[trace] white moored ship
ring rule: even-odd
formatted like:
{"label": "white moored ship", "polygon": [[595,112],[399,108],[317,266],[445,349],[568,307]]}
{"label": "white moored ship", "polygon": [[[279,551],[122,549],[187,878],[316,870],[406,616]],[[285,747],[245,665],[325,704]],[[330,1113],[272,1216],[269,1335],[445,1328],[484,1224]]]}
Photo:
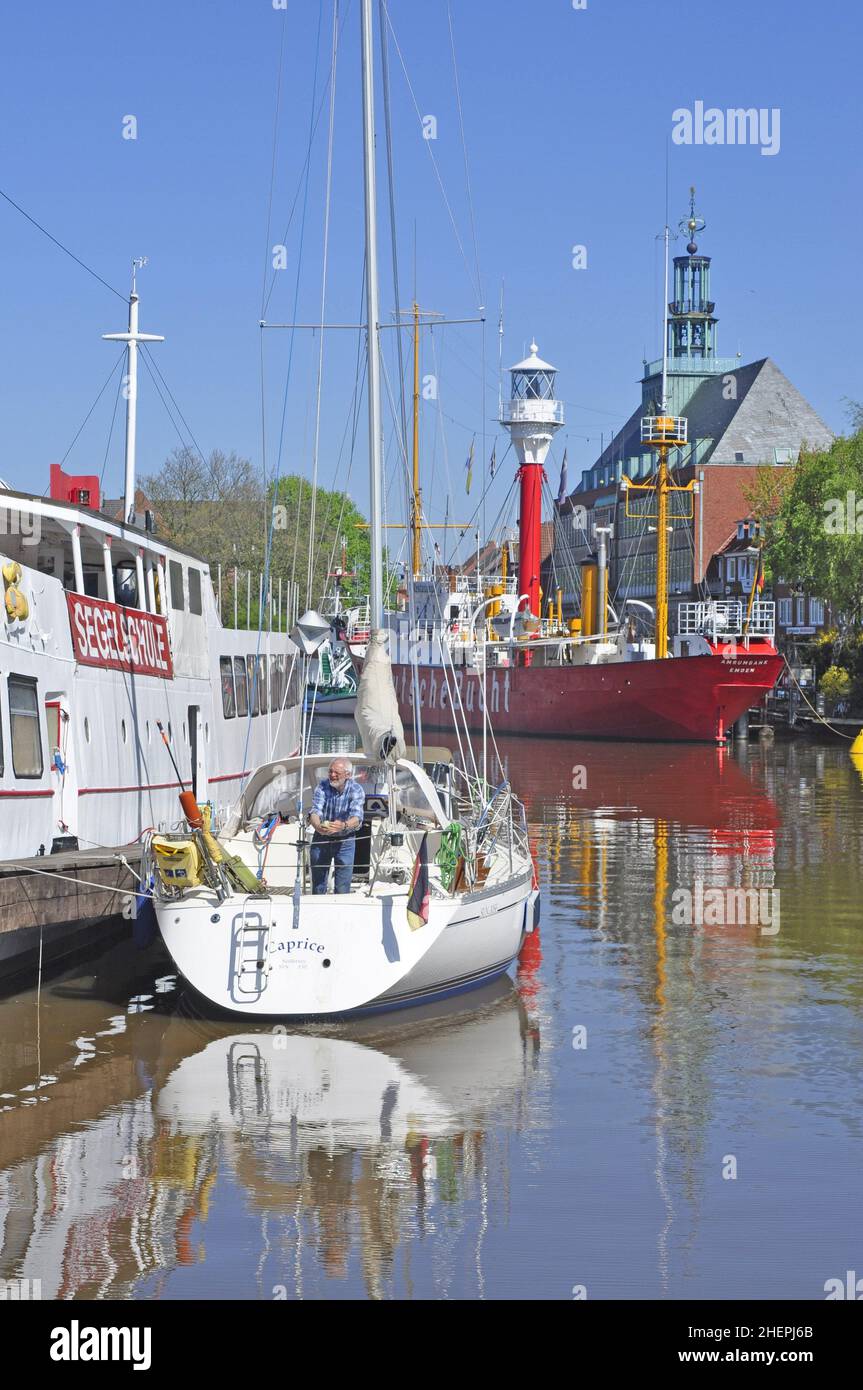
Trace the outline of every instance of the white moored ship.
{"label": "white moored ship", "polygon": [[[100,513],[98,478],[72,478],[53,466],[50,497],[38,497],[0,484],[0,564],[4,598],[0,634],[0,964],[31,950],[34,931],[51,953],[69,939],[72,930],[106,911],[99,898],[83,909],[74,883],[62,888],[96,848],[130,846],[146,829],[173,827],[182,818],[172,754],[184,785],[199,802],[211,802],[215,821],[235,801],[247,772],[269,757],[290,755],[296,750],[303,692],[293,644],[286,634],[224,628],[207,562],[168,542],[134,517],[135,359],[137,332],[137,294],[132,290],[129,321],[129,414],[126,445],[125,523]],[[43,889],[51,876],[50,904],[17,920],[13,903]],[[72,864],[49,859],[65,850],[82,856]],[[115,893],[109,910],[118,911],[125,899]]]}

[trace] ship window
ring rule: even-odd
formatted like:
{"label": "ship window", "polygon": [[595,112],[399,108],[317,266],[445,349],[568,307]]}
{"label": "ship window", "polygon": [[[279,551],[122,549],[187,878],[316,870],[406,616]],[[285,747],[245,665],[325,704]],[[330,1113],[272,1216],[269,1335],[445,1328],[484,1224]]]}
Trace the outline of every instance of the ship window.
{"label": "ship window", "polygon": [[230,719],[236,716],[236,705],[234,685],[233,665],[230,657],[220,657],[220,670],[224,719]]}
{"label": "ship window", "polygon": [[258,703],[260,711],[263,714],[267,712],[268,705],[267,698],[268,687],[267,682],[267,659],[264,655],[258,658]]}
{"label": "ship window", "polygon": [[171,560],[169,564],[171,597],[171,605],[173,610],[182,611],[184,607],[182,566],[179,562]]}
{"label": "ship window", "polygon": [[234,658],[234,663],[237,713],[240,717],[246,717],[248,713],[248,696],[246,667],[244,658],[240,656]]}
{"label": "ship window", "polygon": [[189,597],[189,610],[191,614],[202,615],[202,605],[201,572],[196,569],[190,567],[187,571],[188,575]]}
{"label": "ship window", "polygon": [[140,607],[137,590],[137,578],[135,568],[124,563],[115,569],[115,596],[118,604],[129,607]]}
{"label": "ship window", "polygon": [[277,655],[271,658],[270,667],[270,710],[277,711],[280,707],[284,657]]}
{"label": "ship window", "polygon": [[256,677],[256,660],[254,655],[248,655],[247,660],[249,699],[249,708],[252,716],[257,716],[259,712],[258,681]]}
{"label": "ship window", "polygon": [[13,774],[19,778],[37,778],[42,776],[43,764],[36,686],[35,680],[26,677],[10,676],[8,681]]}

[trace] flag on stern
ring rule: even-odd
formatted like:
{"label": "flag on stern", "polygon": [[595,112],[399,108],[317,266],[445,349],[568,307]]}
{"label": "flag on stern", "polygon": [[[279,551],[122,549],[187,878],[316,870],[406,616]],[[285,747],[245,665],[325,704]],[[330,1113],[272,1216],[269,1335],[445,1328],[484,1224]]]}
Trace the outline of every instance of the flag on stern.
{"label": "flag on stern", "polygon": [[429,878],[427,844],[428,834],[424,832],[413,868],[410,892],[407,905],[407,919],[411,930],[417,930],[428,922],[429,914]]}

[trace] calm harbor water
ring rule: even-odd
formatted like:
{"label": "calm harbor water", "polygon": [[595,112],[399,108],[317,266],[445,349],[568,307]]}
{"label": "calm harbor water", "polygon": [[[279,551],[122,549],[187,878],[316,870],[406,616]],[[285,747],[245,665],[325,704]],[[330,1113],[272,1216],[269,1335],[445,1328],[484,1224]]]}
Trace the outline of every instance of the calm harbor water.
{"label": "calm harbor water", "polygon": [[[336,1027],[281,1031],[206,1018],[156,946],[142,953],[124,938],[100,956],[0,1001],[0,1279],[40,1280],[42,1298],[550,1298],[729,1298],[824,1298],[825,1282],[863,1268],[859,1191],[863,1157],[860,1073],[863,1020],[863,779],[843,748],[780,744],[721,752],[703,748],[510,741],[500,747],[527,811],[543,888],[542,929],[526,946],[515,979],[430,1011]],[[334,733],[323,747],[352,747],[351,735]],[[744,900],[729,889],[759,889]]]}

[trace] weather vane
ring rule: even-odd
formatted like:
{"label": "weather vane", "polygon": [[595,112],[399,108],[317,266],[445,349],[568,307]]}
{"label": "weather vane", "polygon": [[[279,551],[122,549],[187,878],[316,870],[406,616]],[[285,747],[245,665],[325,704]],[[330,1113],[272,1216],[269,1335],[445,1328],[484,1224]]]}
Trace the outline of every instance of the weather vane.
{"label": "weather vane", "polygon": [[695,238],[696,233],[700,233],[707,225],[705,220],[695,213],[695,186],[690,186],[690,213],[688,219],[680,220],[679,227],[681,232],[688,232],[690,239],[687,245],[688,254],[693,255],[697,252],[698,248]]}

